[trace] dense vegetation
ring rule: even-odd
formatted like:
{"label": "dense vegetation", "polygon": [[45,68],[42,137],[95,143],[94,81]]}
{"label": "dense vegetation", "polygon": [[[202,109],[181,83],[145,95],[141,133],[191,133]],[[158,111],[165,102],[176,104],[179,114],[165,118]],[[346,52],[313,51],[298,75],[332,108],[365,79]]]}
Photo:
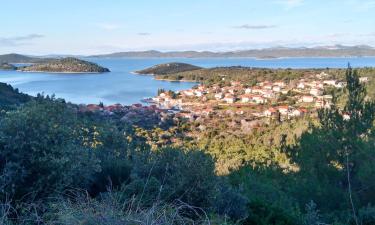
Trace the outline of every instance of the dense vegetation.
{"label": "dense vegetation", "polygon": [[26,72],[59,72],[80,73],[97,73],[110,72],[109,69],[105,68],[102,67],[94,63],[93,63],[75,58],[73,58],[69,57],[69,58],[60,59],[56,60],[52,60],[45,63],[40,63],[29,66],[19,68],[19,70]]}
{"label": "dense vegetation", "polygon": [[166,64],[160,64],[144,70],[138,71],[137,72],[137,73],[142,74],[151,74],[149,75],[158,74],[162,75],[178,73],[188,71],[192,71],[197,70],[202,68],[192,65],[184,63],[168,63]]}
{"label": "dense vegetation", "polygon": [[[364,84],[360,83],[357,70],[348,69],[345,75],[348,85],[343,95],[342,106],[319,111],[318,121],[299,120],[281,124],[275,123],[264,129],[245,138],[236,136],[235,132],[222,132],[230,128],[220,123],[217,130],[208,131],[195,142],[182,131],[190,129],[187,124],[181,124],[164,139],[181,138],[181,146],[156,145],[152,149],[145,135],[139,135],[139,129],[115,119],[107,119],[92,113],[80,113],[76,106],[54,98],[39,96],[34,99],[28,99],[17,105],[13,105],[13,101],[6,102],[7,109],[3,110],[0,120],[0,224],[183,224],[316,225],[321,224],[344,225],[375,224],[375,183],[374,134],[375,102],[368,97]],[[218,160],[235,166],[219,176],[217,170]],[[351,119],[344,119],[343,112],[349,114]],[[17,93],[10,89],[15,98]]]}

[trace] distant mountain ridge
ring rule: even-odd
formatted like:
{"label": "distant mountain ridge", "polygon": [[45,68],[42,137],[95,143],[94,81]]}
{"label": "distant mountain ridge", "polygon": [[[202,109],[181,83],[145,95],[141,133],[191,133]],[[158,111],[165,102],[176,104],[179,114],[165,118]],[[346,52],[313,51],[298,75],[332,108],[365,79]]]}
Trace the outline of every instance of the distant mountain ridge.
{"label": "distant mountain ridge", "polygon": [[4,64],[6,63],[10,64],[25,63],[41,63],[50,61],[53,58],[44,58],[31,56],[27,56],[13,53],[11,54],[0,55],[0,64]]}
{"label": "distant mountain ridge", "polygon": [[375,56],[375,48],[366,45],[350,46],[336,45],[334,46],[324,46],[308,48],[306,47],[295,48],[283,47],[279,47],[260,49],[234,51],[222,52],[200,51],[176,51],[164,52],[152,50],[148,51],[140,51],[120,52],[108,54],[88,56],[95,58],[218,58],[222,57],[227,58],[249,57],[254,58],[272,58],[295,57],[358,57]]}

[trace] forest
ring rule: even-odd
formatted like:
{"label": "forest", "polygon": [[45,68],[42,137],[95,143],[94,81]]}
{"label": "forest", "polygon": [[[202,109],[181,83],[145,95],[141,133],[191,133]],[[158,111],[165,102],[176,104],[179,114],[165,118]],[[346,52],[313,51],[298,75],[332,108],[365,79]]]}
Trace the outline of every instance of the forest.
{"label": "forest", "polygon": [[[375,102],[373,96],[373,81],[366,85],[359,81],[359,77],[365,75],[374,78],[372,69],[353,69],[349,67],[346,71],[339,71],[337,76],[341,76],[348,84],[330,109],[320,109],[317,118],[313,120],[307,118],[280,124],[276,123],[261,131],[241,136],[227,132],[226,124],[217,124],[215,129],[205,131],[195,139],[185,135],[195,124],[182,123],[168,130],[160,128],[142,128],[113,119],[104,118],[91,112],[80,112],[75,105],[50,96],[29,97],[6,85],[0,84],[0,225],[49,224],[69,225],[78,224],[90,225],[99,224],[115,225],[130,224],[196,224],[291,225],[375,225]],[[216,82],[223,79],[212,74],[223,74],[227,79],[240,80],[243,68],[238,68],[235,77],[229,77],[221,72],[207,72],[207,78],[193,78],[199,81]],[[286,70],[276,79],[291,79],[300,75],[300,71]],[[255,70],[255,77],[272,76],[273,71]],[[179,139],[178,144],[169,144],[168,139]],[[344,117],[343,113],[350,115],[349,119]]]}

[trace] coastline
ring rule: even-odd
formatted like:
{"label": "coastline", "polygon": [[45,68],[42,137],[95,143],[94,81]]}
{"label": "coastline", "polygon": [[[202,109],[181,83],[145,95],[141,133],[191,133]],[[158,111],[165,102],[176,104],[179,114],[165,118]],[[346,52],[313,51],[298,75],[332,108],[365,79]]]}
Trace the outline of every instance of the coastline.
{"label": "coastline", "polygon": [[55,74],[96,74],[109,73],[107,72],[56,72],[40,71],[26,71],[20,70],[16,70],[14,71],[25,73],[38,73]]}
{"label": "coastline", "polygon": [[161,81],[176,82],[180,82],[195,83],[199,83],[199,82],[192,80],[176,80],[170,79],[156,78],[154,74],[142,74],[134,71],[129,73],[131,73],[131,74],[143,76],[152,76],[154,80]]}

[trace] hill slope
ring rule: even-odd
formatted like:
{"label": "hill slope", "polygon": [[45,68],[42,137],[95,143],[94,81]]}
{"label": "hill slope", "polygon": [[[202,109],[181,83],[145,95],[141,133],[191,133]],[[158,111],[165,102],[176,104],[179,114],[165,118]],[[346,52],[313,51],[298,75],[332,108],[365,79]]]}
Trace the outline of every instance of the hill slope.
{"label": "hill slope", "polygon": [[31,57],[23,55],[17,54],[6,54],[4,55],[0,55],[0,64],[7,63],[38,63],[47,62],[53,59],[49,58],[45,58]]}
{"label": "hill slope", "polygon": [[19,93],[17,89],[13,89],[12,86],[8,85],[4,83],[0,83],[0,108],[7,108],[12,106],[13,105],[18,105],[26,102],[32,99],[31,98],[31,97],[25,94]]}
{"label": "hill slope", "polygon": [[20,71],[29,72],[45,72],[68,73],[99,73],[110,72],[110,70],[93,63],[75,58],[65,58],[63,59],[59,59],[50,61],[46,63],[42,63],[29,66],[23,67],[19,69]]}
{"label": "hill slope", "polygon": [[191,71],[201,69],[203,68],[196,66],[184,63],[165,63],[167,64],[162,64],[156,65],[150,68],[145,69],[140,71],[137,71],[138,74],[162,75],[178,73],[187,71]]}

